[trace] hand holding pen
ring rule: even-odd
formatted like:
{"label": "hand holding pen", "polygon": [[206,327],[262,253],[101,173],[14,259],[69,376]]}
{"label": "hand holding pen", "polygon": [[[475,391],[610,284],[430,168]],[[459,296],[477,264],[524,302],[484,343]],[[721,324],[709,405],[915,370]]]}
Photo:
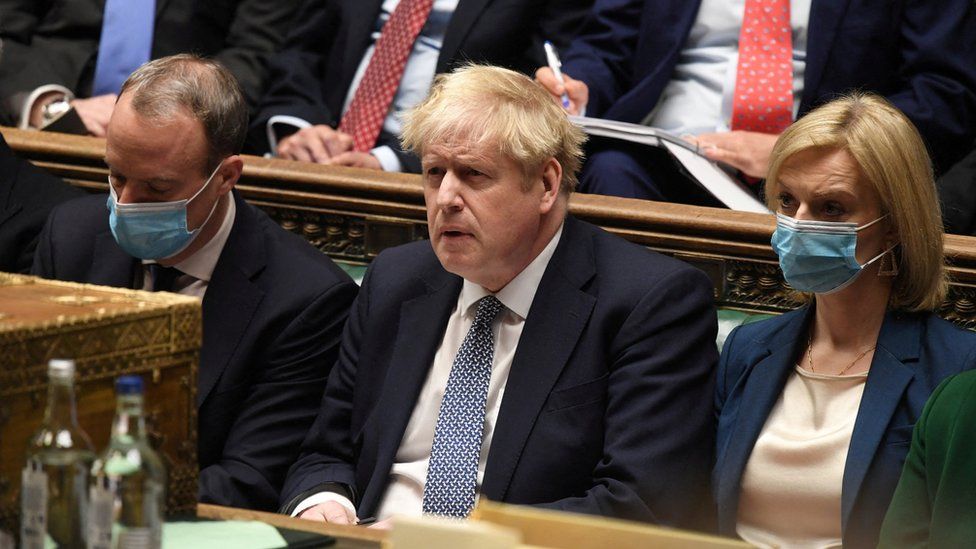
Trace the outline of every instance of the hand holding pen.
{"label": "hand holding pen", "polygon": [[561,68],[561,62],[555,47],[547,40],[544,46],[548,66],[539,68],[536,73],[536,80],[548,90],[569,113],[575,115],[581,114],[588,100],[588,87],[582,82],[562,73]]}

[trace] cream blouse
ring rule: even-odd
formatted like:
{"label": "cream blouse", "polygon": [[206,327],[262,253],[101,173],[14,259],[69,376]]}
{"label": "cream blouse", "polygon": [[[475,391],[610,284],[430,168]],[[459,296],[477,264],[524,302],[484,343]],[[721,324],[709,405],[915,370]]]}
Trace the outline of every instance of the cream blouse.
{"label": "cream blouse", "polygon": [[841,494],[845,464],[851,437],[867,376],[867,372],[841,376],[812,373],[797,366],[771,412],[755,445],[743,474],[737,522],[737,534],[746,541],[761,547],[822,548],[841,547]]}

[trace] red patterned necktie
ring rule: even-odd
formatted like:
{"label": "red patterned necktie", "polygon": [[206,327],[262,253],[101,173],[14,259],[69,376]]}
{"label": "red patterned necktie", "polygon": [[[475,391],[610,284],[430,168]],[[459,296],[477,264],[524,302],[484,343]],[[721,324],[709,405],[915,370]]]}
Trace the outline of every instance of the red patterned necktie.
{"label": "red patterned necktie", "polygon": [[339,130],[352,135],[355,151],[366,152],[373,148],[403,74],[406,62],[417,36],[424,25],[431,10],[433,0],[401,0],[384,26],[375,47],[373,55],[355,92],[352,101],[339,126]]}
{"label": "red patterned necktie", "polygon": [[792,42],[789,0],[746,0],[742,25],[739,38],[739,52],[732,111],[731,129],[774,134],[781,133],[792,121],[793,99]]}

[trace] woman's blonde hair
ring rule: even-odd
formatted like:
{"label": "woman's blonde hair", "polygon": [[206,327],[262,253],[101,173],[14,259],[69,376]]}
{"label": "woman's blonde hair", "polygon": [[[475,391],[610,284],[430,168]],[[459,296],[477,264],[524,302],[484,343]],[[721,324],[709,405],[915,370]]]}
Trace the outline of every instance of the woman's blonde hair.
{"label": "woman's blonde hair", "polygon": [[405,114],[401,140],[405,149],[422,156],[426,147],[435,144],[465,143],[474,147],[490,147],[521,165],[526,174],[541,167],[548,158],[555,158],[562,167],[562,189],[567,193],[575,189],[583,155],[584,132],[569,121],[566,114],[544,89],[525,75],[504,68],[472,64],[464,66],[452,73],[438,75],[426,100]]}
{"label": "woman's blonde hair", "polygon": [[882,213],[888,215],[886,220],[897,235],[900,245],[893,251],[899,271],[894,280],[889,306],[894,309],[915,311],[936,309],[942,302],[947,290],[943,245],[943,227],[930,158],[916,128],[900,111],[883,98],[869,93],[855,93],[837,99],[818,108],[796,121],[778,139],[771,154],[766,186],[767,205],[774,210],[778,207],[778,175],[786,161],[800,152],[816,148],[845,150],[859,167],[863,182],[871,186],[880,197]]}

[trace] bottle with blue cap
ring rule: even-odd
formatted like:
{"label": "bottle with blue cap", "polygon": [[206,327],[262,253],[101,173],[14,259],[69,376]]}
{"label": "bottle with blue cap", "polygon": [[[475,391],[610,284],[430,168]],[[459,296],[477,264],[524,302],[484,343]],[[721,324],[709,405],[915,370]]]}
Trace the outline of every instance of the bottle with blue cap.
{"label": "bottle with blue cap", "polygon": [[166,474],[162,460],[148,442],[143,411],[143,378],[136,376],[122,376],[116,382],[117,405],[109,445],[94,462],[91,472],[88,539],[90,549],[160,548],[162,539],[162,526],[164,518]]}
{"label": "bottle with blue cap", "polygon": [[48,362],[48,396],[42,425],[29,440],[26,465],[22,473],[21,496],[21,547],[29,549],[48,547],[54,545],[66,548],[85,548],[85,518],[90,467],[95,457],[90,439],[78,424],[74,388],[75,363],[71,360],[56,360]]}

